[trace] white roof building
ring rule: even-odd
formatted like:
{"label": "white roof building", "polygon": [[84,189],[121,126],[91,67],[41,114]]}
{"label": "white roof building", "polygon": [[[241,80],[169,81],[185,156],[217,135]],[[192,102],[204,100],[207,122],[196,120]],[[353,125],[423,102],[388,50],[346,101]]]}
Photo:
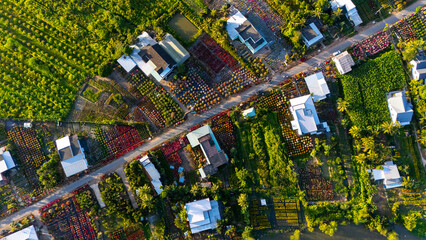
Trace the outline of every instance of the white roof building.
{"label": "white roof building", "polygon": [[37,235],[36,231],[33,225],[30,226],[19,231],[11,234],[1,239],[2,240],[37,240],[39,239]]}
{"label": "white roof building", "polygon": [[232,8],[230,12],[230,17],[227,21],[226,29],[229,35],[232,40],[236,40],[237,38],[248,47],[250,51],[254,54],[267,44],[267,42],[254,26],[247,19],[241,12],[234,8]]}
{"label": "white roof building", "polygon": [[308,48],[322,40],[324,38],[322,34],[319,30],[315,23],[310,23],[309,25],[305,27],[301,30],[302,38],[307,48]]}
{"label": "white roof building", "polygon": [[65,173],[66,177],[74,175],[88,169],[88,165],[87,161],[85,157],[84,150],[81,146],[77,135],[73,135],[71,136],[67,136],[60,139],[56,140],[56,144],[63,169]]}
{"label": "white roof building", "polygon": [[134,60],[130,57],[123,54],[117,61],[124,69],[127,72],[131,72],[137,65]]}
{"label": "white roof building", "polygon": [[346,8],[346,11],[345,16],[350,20],[353,22],[354,26],[357,26],[361,24],[362,22],[362,20],[357,11],[355,4],[350,0],[332,0],[330,2],[332,10],[335,11],[339,8]]}
{"label": "white roof building", "polygon": [[179,65],[186,61],[190,56],[189,52],[170,34],[168,33],[167,32],[163,40],[159,43],[164,49],[173,59],[176,63],[178,65]]}
{"label": "white roof building", "polygon": [[162,184],[160,178],[161,177],[160,174],[153,164],[150,160],[148,155],[146,155],[139,160],[146,172],[151,181],[151,183],[153,186],[157,194],[159,194],[163,191],[162,186]]}
{"label": "white roof building", "polygon": [[395,92],[391,92],[387,93],[387,97],[388,107],[391,119],[395,125],[398,121],[400,125],[409,125],[413,115],[413,107],[409,102],[408,104],[407,99],[404,91],[393,91]]}
{"label": "white roof building", "polygon": [[325,99],[330,92],[327,84],[325,80],[324,76],[322,72],[318,72],[316,73],[311,75],[305,78],[305,81],[311,94],[313,94],[313,101],[316,102]]}
{"label": "white roof building", "polygon": [[356,65],[355,64],[351,56],[348,52],[349,51],[344,51],[346,52],[341,53],[333,58],[333,60],[337,69],[339,73],[343,75],[351,71],[352,70],[352,66]]}
{"label": "white roof building", "polygon": [[10,169],[15,167],[16,166],[12,157],[9,151],[3,151],[5,152],[0,151],[0,174]]}
{"label": "white roof building", "polygon": [[117,61],[127,72],[131,72],[137,66],[146,76],[150,77],[150,76],[159,81],[166,78],[172,71],[175,67],[181,64],[189,58],[189,52],[171,35],[167,33],[163,41],[158,42],[151,38],[147,32],[144,32],[138,36],[136,44],[131,46],[133,50],[130,56],[122,55]]}
{"label": "white roof building", "polygon": [[387,161],[383,166],[382,164],[383,170],[373,169],[372,170],[367,172],[372,172],[372,175],[375,181],[383,181],[383,185],[384,184],[386,189],[396,188],[397,187],[401,187],[402,185],[402,180],[399,173],[397,166],[391,161]]}
{"label": "white roof building", "polygon": [[306,95],[296,98],[290,99],[290,111],[294,119],[295,120],[291,121],[292,129],[297,131],[299,135],[308,134],[306,133],[313,134],[320,134],[324,131],[329,132],[330,130],[326,122],[321,123],[319,119],[311,95]]}
{"label": "white roof building", "polygon": [[214,200],[210,201],[210,198],[204,199],[188,203],[185,206],[191,231],[193,234],[207,230],[213,229],[217,228],[217,221],[221,219],[218,202]]}
{"label": "white roof building", "polygon": [[186,135],[192,148],[197,147],[195,146],[200,146],[203,153],[207,161],[207,165],[199,169],[200,174],[204,179],[208,175],[212,175],[216,173],[218,169],[217,168],[228,162],[228,158],[226,154],[220,147],[211,129],[208,125],[202,127],[195,130],[191,132]]}
{"label": "white roof building", "polygon": [[415,80],[426,79],[426,56],[417,56],[416,58],[411,61],[410,60],[410,65],[412,65],[412,76]]}
{"label": "white roof building", "polygon": [[242,112],[242,115],[245,117],[252,117],[256,116],[255,109],[254,107],[247,109]]}

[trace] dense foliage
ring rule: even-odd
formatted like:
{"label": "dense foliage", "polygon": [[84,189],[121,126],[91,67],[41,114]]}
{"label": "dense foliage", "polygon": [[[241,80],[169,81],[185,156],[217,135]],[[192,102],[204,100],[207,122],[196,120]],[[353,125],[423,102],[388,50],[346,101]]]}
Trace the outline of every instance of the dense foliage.
{"label": "dense foliage", "polygon": [[397,52],[393,51],[389,51],[374,59],[369,60],[355,69],[351,72],[345,75],[340,76],[343,88],[345,99],[349,105],[347,111],[353,124],[360,128],[365,128],[368,126],[375,126],[390,121],[389,113],[386,100],[386,93],[393,90],[402,89],[405,85],[406,75],[404,71],[401,59]]}
{"label": "dense foliage", "polygon": [[310,17],[314,16],[322,18],[329,18],[328,14],[323,13],[323,9],[324,10],[329,7],[330,3],[326,0],[321,0],[313,2],[306,0],[298,1],[300,0],[267,0],[274,10],[278,12],[285,21],[286,25],[282,29],[282,33],[285,37],[289,38],[294,45],[295,49],[303,52],[305,47],[301,41],[301,34],[300,30],[304,27],[306,22]]}

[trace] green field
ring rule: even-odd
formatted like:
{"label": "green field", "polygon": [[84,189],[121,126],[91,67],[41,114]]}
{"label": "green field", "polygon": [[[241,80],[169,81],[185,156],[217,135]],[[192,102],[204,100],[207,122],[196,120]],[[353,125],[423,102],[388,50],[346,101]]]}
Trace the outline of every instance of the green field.
{"label": "green field", "polygon": [[345,75],[340,76],[344,93],[344,98],[349,104],[348,113],[353,124],[361,128],[378,125],[384,122],[390,121],[389,113],[386,100],[386,94],[387,92],[404,88],[406,76],[402,62],[398,53],[394,51],[389,51],[374,59],[369,60],[357,67],[351,72]]}
{"label": "green field", "polygon": [[154,21],[173,10],[173,6],[178,0],[168,0],[159,2],[151,0],[119,1],[106,0],[96,1],[70,1],[58,0],[34,1],[4,0],[0,3],[0,54],[2,61],[0,65],[0,118],[12,118],[46,120],[59,120],[65,118],[73,106],[74,101],[81,85],[86,78],[98,73],[101,66],[112,63],[122,54],[124,49],[135,35],[147,27],[152,26]]}

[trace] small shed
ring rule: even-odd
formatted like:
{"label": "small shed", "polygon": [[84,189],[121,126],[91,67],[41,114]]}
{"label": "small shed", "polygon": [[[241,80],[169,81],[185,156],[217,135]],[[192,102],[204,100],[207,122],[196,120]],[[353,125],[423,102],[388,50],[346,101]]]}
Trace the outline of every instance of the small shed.
{"label": "small shed", "polygon": [[242,115],[245,117],[252,117],[256,116],[255,109],[254,107],[247,109],[242,112]]}

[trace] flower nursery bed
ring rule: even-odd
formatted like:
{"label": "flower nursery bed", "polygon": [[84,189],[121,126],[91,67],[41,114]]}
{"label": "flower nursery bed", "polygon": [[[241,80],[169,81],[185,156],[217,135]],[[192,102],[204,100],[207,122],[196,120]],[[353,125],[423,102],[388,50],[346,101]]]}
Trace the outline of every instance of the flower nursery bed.
{"label": "flower nursery bed", "polygon": [[217,91],[225,98],[237,93],[241,92],[251,87],[251,85],[255,83],[257,81],[256,77],[251,74],[248,70],[244,68],[240,68],[240,69],[232,73],[231,77],[228,79],[221,82],[217,88]]}
{"label": "flower nursery bed", "polygon": [[265,206],[261,206],[258,200],[259,199],[253,199],[253,200],[250,205],[249,211],[250,219],[250,223],[254,230],[270,229],[271,228],[271,224],[266,213],[269,207]]}
{"label": "flower nursery bed", "polygon": [[37,201],[39,197],[45,193],[45,192],[38,179],[36,172],[46,160],[44,153],[42,152],[42,148],[35,131],[33,128],[28,128],[14,127],[8,133],[9,138],[15,145],[17,149],[16,153],[17,153],[22,168],[26,178],[31,185],[33,197],[28,196],[31,194],[21,195],[21,197],[27,205],[31,204],[33,201]]}
{"label": "flower nursery bed", "polygon": [[353,51],[352,55],[360,59],[366,59],[367,57],[371,57],[387,48],[390,44],[390,37],[387,32],[382,31],[352,46],[353,50]]}
{"label": "flower nursery bed", "polygon": [[408,21],[406,18],[400,20],[392,26],[391,31],[391,32],[397,36],[398,40],[402,42],[409,41],[415,39],[416,39],[416,34],[412,27],[412,26]]}
{"label": "flower nursery bed", "polygon": [[[149,119],[154,118],[158,119],[160,127],[165,127],[177,123],[181,121],[183,116],[183,112],[178,104],[163,87],[156,83],[152,79],[147,78],[144,74],[140,73],[132,76],[131,84],[137,88],[141,94],[151,101],[145,101],[147,100],[139,102],[139,106],[144,113]],[[164,125],[161,121],[161,118],[164,119]]]}
{"label": "flower nursery bed", "polygon": [[95,128],[95,135],[97,140],[100,144],[104,150],[106,156],[114,156],[114,158],[118,157],[142,144],[143,142],[136,128],[129,126],[113,126],[115,127],[110,127],[106,129],[100,128]]}
{"label": "flower nursery bed", "polygon": [[225,64],[219,57],[212,53],[210,49],[200,40],[197,40],[191,48],[190,50],[194,55],[197,59],[203,63],[215,73],[219,73],[225,66]]}
{"label": "flower nursery bed", "polygon": [[42,221],[46,224],[49,232],[53,235],[55,239],[85,240],[93,239],[97,239],[97,235],[94,230],[89,217],[86,210],[81,210],[78,203],[75,198],[75,196],[62,200],[57,200],[51,203],[41,211],[41,217]]}
{"label": "flower nursery bed", "polygon": [[300,215],[300,205],[299,200],[295,199],[289,199],[273,198],[273,200],[276,222],[277,220],[277,225],[281,227],[292,226],[298,226],[301,220]]}
{"label": "flower nursery bed", "polygon": [[189,110],[192,106],[196,112],[200,113],[206,110],[211,106],[220,102],[220,98],[218,94],[211,88],[207,85],[203,79],[198,73],[199,69],[191,67],[188,70],[188,74],[182,78],[176,80],[172,82],[171,92],[176,95],[180,102],[186,106]]}
{"label": "flower nursery bed", "polygon": [[205,34],[201,37],[201,41],[219,58],[229,67],[235,72],[238,68],[238,63],[235,58],[231,56],[228,52],[218,45],[216,41],[206,34]]}
{"label": "flower nursery bed", "polygon": [[227,112],[222,112],[211,118],[210,124],[209,124],[213,132],[221,147],[225,152],[230,153],[230,151],[235,145],[235,140],[233,124],[231,119]]}
{"label": "flower nursery bed", "polygon": [[112,240],[142,240],[146,239],[144,233],[143,229],[135,227],[131,227],[126,229],[121,228],[114,232],[109,234],[109,238]]}
{"label": "flower nursery bed", "polygon": [[307,165],[306,169],[300,169],[299,173],[299,177],[302,189],[305,189],[307,199],[311,201],[318,201],[333,200],[335,196],[334,197],[334,193],[331,181],[326,180],[325,178],[321,176],[321,172],[318,166]]}

